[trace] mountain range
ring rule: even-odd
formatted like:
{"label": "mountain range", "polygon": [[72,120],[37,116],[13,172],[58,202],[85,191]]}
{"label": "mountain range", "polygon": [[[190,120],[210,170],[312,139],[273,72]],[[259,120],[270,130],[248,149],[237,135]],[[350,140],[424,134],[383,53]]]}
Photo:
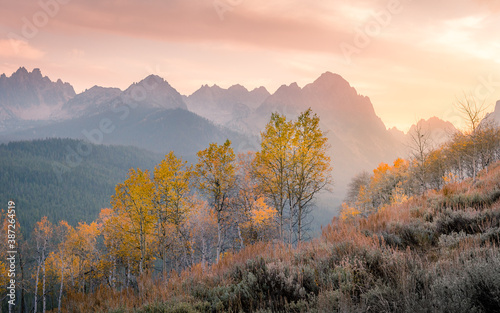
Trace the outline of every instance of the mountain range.
{"label": "mountain range", "polygon": [[[333,197],[338,200],[342,198],[351,177],[363,170],[370,170],[382,162],[391,162],[398,156],[407,157],[408,135],[396,129],[388,129],[377,115],[369,98],[360,94],[340,75],[326,72],[313,82],[302,87],[295,83],[280,86],[272,95],[264,86],[251,90],[237,84],[226,89],[215,85],[204,85],[191,95],[182,95],[164,79],[155,75],[151,75],[124,90],[95,86],[77,95],[71,85],[60,80],[54,81],[42,75],[38,68],[30,72],[24,68],[20,68],[8,78],[4,73],[0,77],[0,141],[5,142],[20,140],[61,137],[87,140],[95,144],[114,144],[135,146],[159,153],[166,153],[171,150],[191,161],[195,160],[196,152],[207,147],[210,142],[222,142],[227,138],[232,141],[237,152],[257,150],[259,146],[259,136],[273,112],[279,112],[291,119],[310,108],[320,116],[322,129],[327,131],[331,147],[330,152],[333,161],[335,184]],[[429,131],[431,139],[437,146],[456,130],[452,124],[436,118],[420,121],[416,124]],[[500,106],[498,102],[496,109],[491,115],[500,122]]]}

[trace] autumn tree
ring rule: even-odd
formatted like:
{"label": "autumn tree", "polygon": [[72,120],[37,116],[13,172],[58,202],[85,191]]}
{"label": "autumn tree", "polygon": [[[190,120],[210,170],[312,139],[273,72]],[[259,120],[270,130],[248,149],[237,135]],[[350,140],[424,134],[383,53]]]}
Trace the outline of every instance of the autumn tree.
{"label": "autumn tree", "polygon": [[306,215],[306,208],[320,191],[324,190],[331,185],[332,181],[331,172],[330,158],[327,154],[328,147],[326,134],[319,128],[319,117],[315,114],[313,114],[310,108],[300,115],[294,125],[292,168],[292,179],[287,182],[292,182],[289,188],[289,196],[292,206],[296,206],[297,212],[297,240],[301,242],[305,215]]}
{"label": "autumn tree", "polygon": [[50,223],[45,215],[40,221],[36,223],[34,228],[32,238],[33,236],[36,248],[37,257],[36,255],[37,267],[35,281],[34,306],[34,312],[37,312],[37,302],[39,278],[41,269],[42,273],[42,312],[46,312],[46,260],[49,254],[49,249],[51,241],[53,234],[53,226],[51,222]]}
{"label": "autumn tree", "polygon": [[199,257],[199,261],[204,271],[206,269],[210,259],[213,259],[212,247],[216,246],[218,234],[217,229],[217,220],[215,212],[212,207],[209,206],[207,202],[194,198],[191,203],[192,207],[189,222],[188,220],[189,226],[192,232],[192,239],[193,249]]}
{"label": "autumn tree", "polygon": [[103,243],[106,251],[105,258],[107,265],[107,278],[108,284],[114,288],[120,288],[120,282],[118,272],[120,267],[123,267],[125,274],[123,278],[122,286],[128,287],[131,280],[131,272],[132,262],[140,259],[140,252],[136,245],[136,239],[134,241],[132,224],[129,218],[125,215],[120,215],[112,209],[106,208],[101,210],[99,217],[101,224],[101,233],[103,237]]}
{"label": "autumn tree", "polygon": [[238,231],[238,237],[241,242],[241,248],[247,244],[252,244],[258,241],[268,241],[274,239],[277,234],[277,223],[276,225],[277,212],[275,208],[265,203],[265,195],[260,192],[258,181],[253,174],[253,164],[256,153],[248,152],[237,156],[238,165],[236,189],[233,205],[238,208],[232,213],[237,217]]}
{"label": "autumn tree", "polygon": [[491,120],[483,119],[477,132],[476,137],[478,156],[479,167],[488,171],[489,165],[496,161],[500,159],[500,128],[495,122]]}
{"label": "autumn tree", "polygon": [[418,182],[419,186],[419,192],[420,194],[424,192],[426,188],[427,177],[426,176],[428,172],[426,168],[428,155],[432,149],[431,143],[428,130],[424,130],[421,124],[417,123],[414,128],[413,127],[409,133],[410,137],[409,149],[410,147],[410,153],[413,160],[413,171],[414,175]]}
{"label": "autumn tree", "polygon": [[156,220],[154,209],[154,185],[147,170],[143,171],[139,169],[131,169],[126,180],[122,183],[116,186],[115,195],[112,196],[112,202],[113,210],[119,215],[123,215],[126,219],[130,227],[126,229],[131,249],[138,249],[140,253],[139,268],[139,273],[142,274],[151,256],[151,246]]}
{"label": "autumn tree", "polygon": [[98,245],[98,238],[100,234],[100,225],[95,222],[89,224],[80,222],[73,232],[69,232],[66,243],[69,255],[73,257],[69,266],[72,267],[71,272],[74,286],[78,288],[81,292],[88,291],[93,291],[102,274],[100,270],[101,252]]}
{"label": "autumn tree", "polygon": [[372,198],[370,194],[370,187],[372,176],[369,172],[363,171],[352,178],[351,182],[348,185],[347,195],[345,201],[346,205],[343,207],[357,208],[358,214],[362,214],[365,216],[370,213],[372,213],[374,208]]}
{"label": "autumn tree", "polygon": [[285,116],[278,113],[273,113],[269,122],[266,126],[264,132],[261,133],[261,150],[256,153],[254,165],[254,174],[259,183],[260,190],[269,200],[272,206],[277,210],[278,218],[279,235],[281,240],[284,240],[284,224],[285,210],[288,198],[288,193],[287,189],[290,185],[287,181],[291,179],[290,172],[292,157],[290,149],[293,136],[293,123],[287,120]]}
{"label": "autumn tree", "polygon": [[425,161],[426,179],[428,186],[432,189],[438,190],[442,188],[445,182],[445,178],[449,170],[449,165],[446,158],[446,151],[444,147],[442,147],[437,149],[430,151]]}
{"label": "autumn tree", "polygon": [[60,221],[58,225],[55,228],[56,248],[53,254],[52,253],[52,258],[57,261],[53,263],[57,263],[60,275],[59,278],[60,282],[58,298],[58,313],[62,312],[61,311],[62,298],[64,287],[65,274],[68,261],[69,248],[67,243],[67,239],[74,231],[73,227],[69,225],[66,221]]}
{"label": "autumn tree", "polygon": [[[187,162],[175,156],[171,151],[154,169],[155,200],[157,219],[157,231],[161,248],[161,254],[163,261],[163,271],[166,272],[166,261],[168,255],[182,255],[183,262],[182,263],[186,265],[190,263],[190,258],[191,250],[189,242],[189,231],[187,222],[190,214],[191,206],[189,202],[190,188],[191,167],[187,167]],[[171,251],[167,251],[168,246],[172,247]]]}
{"label": "autumn tree", "polygon": [[404,201],[414,194],[409,161],[399,158],[394,161],[392,166],[386,163],[380,163],[378,167],[373,170],[373,176],[365,172],[354,177],[349,185],[348,194],[341,213],[343,218],[358,215],[365,216],[375,212],[386,205],[397,203]]}
{"label": "autumn tree", "polygon": [[319,117],[309,109],[298,116],[297,121],[287,121],[286,117],[277,113],[273,113],[270,120],[261,136],[261,150],[256,153],[254,165],[254,174],[258,179],[261,190],[278,213],[280,238],[284,241],[284,231],[285,213],[288,213],[289,243],[294,241],[293,234],[297,233],[296,241],[300,242],[303,238],[304,221],[307,211],[307,207],[318,193],[326,188],[332,183],[330,159],[327,154],[328,147],[326,134],[319,128]]}
{"label": "autumn tree", "polygon": [[468,95],[464,95],[464,99],[457,101],[456,106],[461,113],[466,124],[466,129],[464,135],[470,139],[471,147],[470,151],[468,151],[467,155],[471,163],[473,183],[475,183],[478,170],[478,151],[479,137],[478,135],[480,128],[481,123],[485,115],[484,112],[486,109],[484,103],[479,104],[474,97]]}
{"label": "autumn tree", "polygon": [[195,177],[196,185],[200,192],[206,196],[216,215],[217,229],[216,261],[218,262],[223,248],[225,237],[225,227],[224,223],[227,218],[227,211],[229,210],[230,198],[233,189],[235,178],[235,155],[231,146],[231,142],[227,139],[224,144],[220,145],[213,143],[208,148],[197,153],[198,159],[195,169]]}

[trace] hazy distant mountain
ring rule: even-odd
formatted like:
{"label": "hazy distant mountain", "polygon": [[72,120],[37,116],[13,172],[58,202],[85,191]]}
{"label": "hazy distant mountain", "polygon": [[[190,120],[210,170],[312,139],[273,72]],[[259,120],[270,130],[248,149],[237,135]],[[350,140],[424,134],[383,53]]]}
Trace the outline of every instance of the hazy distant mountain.
{"label": "hazy distant mountain", "polygon": [[[216,142],[221,143],[228,139],[232,141],[236,151],[256,150],[257,146],[257,139],[248,137],[222,127],[215,125],[211,122],[187,110],[179,109],[136,108],[130,110],[127,116],[123,118],[122,112],[111,110],[91,116],[85,116],[23,131],[9,135],[7,140],[26,140],[48,138],[67,138],[84,139],[96,144],[108,144],[129,145],[164,154],[172,150],[179,156],[183,156],[194,162],[197,151],[207,148],[210,143]],[[108,125],[101,130],[104,121]],[[7,138],[0,138],[4,142]]]}
{"label": "hazy distant mountain", "polygon": [[157,152],[164,153],[173,150],[179,155],[194,159],[196,152],[207,147],[212,141],[221,143],[227,139],[232,140],[237,151],[255,150],[257,146],[257,139],[237,133],[226,128],[215,125],[206,119],[188,111],[182,96],[163,79],[157,76],[152,75],[139,82],[133,84],[123,92],[116,88],[104,88],[96,86],[74,97],[58,108],[60,119],[43,125],[33,124],[27,129],[9,133],[0,136],[2,141],[50,138],[65,138],[86,139],[93,143],[131,145]]}
{"label": "hazy distant mountain", "polygon": [[450,140],[452,135],[457,132],[457,130],[454,125],[450,122],[442,120],[436,117],[432,117],[427,120],[422,119],[416,123],[418,124],[412,126],[406,135],[407,139],[406,138],[407,144],[411,144],[411,135],[416,133],[417,126],[421,128],[422,135],[428,136],[431,145],[436,148],[440,146]]}
{"label": "hazy distant mountain", "polygon": [[393,128],[388,129],[389,133],[391,134],[395,141],[401,143],[401,144],[405,144],[407,141],[407,134],[404,132],[395,127],[391,127]]}
{"label": "hazy distant mountain", "polygon": [[[55,82],[51,81],[48,77],[42,75],[40,70],[35,68],[32,72],[28,72],[23,66],[9,77],[4,74],[0,75],[0,130],[9,126],[9,121],[27,120],[34,121],[47,120],[57,118],[62,107],[67,101],[75,96],[75,92],[72,86],[59,80]],[[15,127],[15,124],[10,125]]]}
{"label": "hazy distant mountain", "polygon": [[77,95],[73,98],[66,102],[62,108],[65,116],[73,118],[88,115],[92,115],[97,114],[109,109],[113,99],[117,98],[122,92],[119,88],[107,88],[95,86]]}
{"label": "hazy distant mountain", "polygon": [[490,113],[484,118],[487,120],[495,122],[498,125],[500,125],[500,101],[499,99],[496,103],[495,110],[491,113]]}
{"label": "hazy distant mountain", "polygon": [[240,85],[234,85],[227,89],[224,89],[216,85],[210,86],[204,85],[191,95],[185,98],[189,110],[214,122],[231,128],[240,131],[245,129],[240,128],[239,122],[245,118],[267,98],[271,94],[263,87],[257,88],[251,91]]}

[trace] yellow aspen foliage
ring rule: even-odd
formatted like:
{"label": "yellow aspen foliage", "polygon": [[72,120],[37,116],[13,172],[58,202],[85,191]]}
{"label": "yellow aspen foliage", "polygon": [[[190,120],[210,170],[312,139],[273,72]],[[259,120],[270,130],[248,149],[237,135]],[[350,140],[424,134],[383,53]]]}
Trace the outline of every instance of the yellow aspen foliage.
{"label": "yellow aspen foliage", "polygon": [[406,195],[402,187],[403,182],[399,182],[393,191],[391,199],[391,204],[395,205],[396,204],[400,204],[409,200],[410,199],[412,198],[407,195]]}
{"label": "yellow aspen foliage", "polygon": [[187,224],[192,206],[189,202],[190,192],[190,180],[192,172],[191,167],[187,167],[187,162],[175,156],[172,151],[155,167],[153,180],[155,187],[155,196],[154,201],[156,206],[157,224],[156,235],[157,233],[158,253],[163,261],[163,267],[166,271],[166,263],[168,258],[175,259],[181,259],[184,266],[188,265],[190,259],[191,251],[189,235],[189,230]]}
{"label": "yellow aspen foliage", "polygon": [[[129,260],[140,260],[140,252],[137,248],[137,242],[131,238],[133,230],[130,220],[124,215],[119,215],[113,209],[105,208],[100,211],[99,219],[102,223],[101,230],[106,248],[107,256],[105,259],[110,260],[110,263],[120,262],[125,263]],[[112,267],[114,265],[110,264],[108,265]]]}
{"label": "yellow aspen foliage", "polygon": [[[80,288],[86,280],[90,281],[94,280],[100,276],[99,266],[100,252],[97,245],[97,239],[100,233],[100,227],[95,221],[90,224],[84,223],[79,223],[75,230],[68,235],[67,244],[68,251],[75,259],[69,261],[71,262],[69,266],[76,266],[76,268],[70,269],[70,274],[80,278],[76,283]],[[83,275],[88,272],[90,274]]]}
{"label": "yellow aspen foliage", "polygon": [[243,237],[245,244],[252,244],[258,241],[267,241],[272,239],[276,231],[276,218],[278,213],[276,209],[266,204],[264,197],[261,197],[250,201],[250,206],[246,213],[246,221],[241,225]]}
{"label": "yellow aspen foliage", "polygon": [[0,292],[4,293],[6,290],[6,285],[7,287],[10,280],[10,279],[8,276],[8,266],[2,259],[0,262]]}
{"label": "yellow aspen foliage", "polygon": [[348,204],[344,203],[342,204],[342,208],[340,212],[340,218],[345,221],[351,220],[361,214],[361,213],[358,209],[354,207],[350,207]]}
{"label": "yellow aspen foliage", "polygon": [[221,254],[223,245],[225,240],[224,235],[223,224],[226,219],[229,208],[230,198],[230,191],[234,188],[235,180],[235,155],[231,146],[231,142],[227,139],[223,145],[210,144],[209,148],[198,152],[198,162],[195,169],[196,184],[198,188],[207,198],[216,215],[217,223],[217,242],[216,249],[217,263]]}
{"label": "yellow aspen foliage", "polygon": [[142,273],[148,266],[152,256],[152,244],[154,237],[154,231],[157,220],[154,208],[154,185],[147,170],[143,171],[139,169],[131,169],[127,178],[124,182],[116,186],[115,195],[112,196],[112,203],[113,209],[120,217],[125,219],[121,225],[124,231],[123,234],[130,248],[140,252],[139,267],[139,272]]}
{"label": "yellow aspen foliage", "polygon": [[253,202],[252,208],[250,212],[251,220],[254,225],[265,225],[272,222],[274,220],[277,213],[276,209],[271,207],[266,204],[263,197],[262,197]]}

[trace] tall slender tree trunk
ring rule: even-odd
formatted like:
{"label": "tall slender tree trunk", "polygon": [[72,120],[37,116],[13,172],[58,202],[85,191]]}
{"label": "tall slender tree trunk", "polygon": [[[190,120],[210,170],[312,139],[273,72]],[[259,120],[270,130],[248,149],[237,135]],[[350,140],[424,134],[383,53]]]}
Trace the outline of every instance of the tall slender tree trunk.
{"label": "tall slender tree trunk", "polygon": [[142,276],[145,260],[145,248],[146,250],[145,243],[145,236],[143,228],[143,217],[141,217],[140,234],[140,244],[141,254],[141,258],[139,266],[139,271]]}
{"label": "tall slender tree trunk", "polygon": [[299,244],[301,241],[301,237],[302,219],[302,207],[299,203],[298,210],[298,236],[297,238]]}
{"label": "tall slender tree trunk", "polygon": [[20,312],[22,313],[26,311],[25,302],[25,297],[24,278],[24,263],[22,260],[22,255],[20,252],[19,256],[20,272],[21,281],[20,279],[20,284],[19,286],[21,290],[20,305]]}
{"label": "tall slender tree trunk", "polygon": [[38,312],[37,311],[37,303],[38,299],[37,298],[38,290],[39,274],[41,265],[41,261],[39,256],[36,275],[35,284],[34,301],[34,313]]}
{"label": "tall slender tree trunk", "polygon": [[202,261],[202,267],[204,273],[206,269],[207,251],[207,247],[206,240],[204,236],[202,236],[202,258],[201,263]]}
{"label": "tall slender tree trunk", "polygon": [[283,225],[283,209],[280,210],[279,223],[279,231],[280,239],[283,243],[284,242]]}
{"label": "tall slender tree trunk", "polygon": [[61,313],[61,308],[62,296],[64,285],[64,259],[63,261],[64,256],[62,252],[61,255],[61,280],[59,293],[58,302],[58,313]]}
{"label": "tall slender tree trunk", "polygon": [[219,263],[221,250],[222,244],[222,232],[219,217],[217,223],[218,236],[216,252],[217,254],[216,259],[216,263]]}
{"label": "tall slender tree trunk", "polygon": [[167,257],[165,243],[163,243],[162,251],[163,257],[163,261],[162,268],[163,276],[164,280],[166,278],[167,270]]}
{"label": "tall slender tree trunk", "polygon": [[42,251],[42,268],[43,272],[42,281],[42,303],[43,301],[42,312],[45,313],[46,311],[46,268],[45,251]]}
{"label": "tall slender tree trunk", "polygon": [[239,222],[237,227],[238,235],[240,242],[240,249],[241,251],[244,247],[244,243],[243,238],[241,232],[241,228],[240,230]]}
{"label": "tall slender tree trunk", "polygon": [[127,260],[127,273],[126,282],[126,286],[128,289],[130,282],[131,278],[130,261],[130,257],[128,257]]}

